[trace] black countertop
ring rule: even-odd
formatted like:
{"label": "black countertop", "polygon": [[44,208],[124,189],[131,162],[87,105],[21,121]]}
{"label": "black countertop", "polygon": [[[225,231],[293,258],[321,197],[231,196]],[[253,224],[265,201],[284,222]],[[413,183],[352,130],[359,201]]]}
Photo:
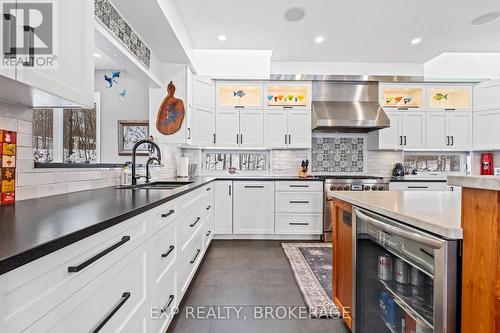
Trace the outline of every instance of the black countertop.
{"label": "black countertop", "polygon": [[280,177],[199,177],[188,180],[194,183],[171,190],[145,190],[119,189],[115,187],[111,187],[19,201],[14,205],[0,207],[0,275],[12,270],[92,235],[180,196],[218,179],[223,180],[256,181],[270,181],[274,180],[293,181],[299,180],[322,181],[316,178]]}

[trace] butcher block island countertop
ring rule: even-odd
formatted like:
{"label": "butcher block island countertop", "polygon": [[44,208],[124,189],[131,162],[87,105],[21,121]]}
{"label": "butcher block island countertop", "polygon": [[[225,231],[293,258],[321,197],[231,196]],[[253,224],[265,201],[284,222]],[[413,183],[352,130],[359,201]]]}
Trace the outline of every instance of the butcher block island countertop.
{"label": "butcher block island countertop", "polygon": [[438,192],[402,191],[360,192],[340,192],[332,192],[331,197],[347,202],[355,206],[366,209],[404,223],[416,228],[429,232],[448,239],[463,239],[463,231],[461,227],[461,197],[460,193],[454,192]]}

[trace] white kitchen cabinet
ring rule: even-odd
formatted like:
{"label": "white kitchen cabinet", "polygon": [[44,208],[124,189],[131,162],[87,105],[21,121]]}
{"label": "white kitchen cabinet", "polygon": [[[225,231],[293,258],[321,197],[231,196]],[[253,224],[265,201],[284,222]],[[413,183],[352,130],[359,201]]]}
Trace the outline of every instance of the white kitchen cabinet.
{"label": "white kitchen cabinet", "polygon": [[215,109],[200,105],[195,104],[193,105],[192,118],[193,116],[192,123],[191,136],[193,145],[205,147],[208,146],[213,146],[215,143]]}
{"label": "white kitchen cabinet", "polygon": [[473,150],[496,150],[500,149],[500,133],[498,124],[500,124],[500,80],[492,80],[490,81],[486,81],[475,86],[474,91],[473,131]]}
{"label": "white kitchen cabinet", "polygon": [[450,148],[453,150],[467,150],[471,149],[472,143],[472,114],[469,112],[452,112],[448,114],[449,122]]}
{"label": "white kitchen cabinet", "polygon": [[143,319],[148,310],[147,294],[148,280],[148,248],[144,243],[115,265],[60,304],[52,311],[24,331],[36,333],[41,332],[65,333],[70,332],[91,332],[101,327],[100,332],[114,332],[129,331],[136,326],[137,322]]}
{"label": "white kitchen cabinet", "polygon": [[239,145],[242,147],[262,147],[264,139],[264,125],[263,110],[240,110],[240,117],[239,130],[240,136]]}
{"label": "white kitchen cabinet", "polygon": [[426,84],[427,111],[472,111],[472,85],[441,84]]}
{"label": "white kitchen cabinet", "polygon": [[69,0],[67,1],[58,1],[54,9],[54,17],[58,27],[54,27],[54,53],[57,57],[57,64],[52,68],[34,67],[18,65],[16,71],[16,80],[49,93],[90,108],[94,107],[94,22],[94,2],[86,0]]}
{"label": "white kitchen cabinet", "polygon": [[259,110],[241,109],[243,110],[233,109],[217,109],[216,114],[216,127],[217,133],[216,142],[217,146],[226,147],[263,147],[263,111]]}
{"label": "white kitchen cabinet", "polygon": [[267,148],[311,148],[311,110],[264,110],[264,146]]}
{"label": "white kitchen cabinet", "polygon": [[425,112],[404,112],[402,118],[403,140],[403,145],[405,149],[418,149],[425,148]]}
{"label": "white kitchen cabinet", "polygon": [[288,112],[285,110],[265,110],[264,115],[264,146],[267,148],[287,148],[288,138]]}
{"label": "white kitchen cabinet", "polygon": [[428,112],[426,115],[426,148],[429,149],[465,150],[471,149],[472,116],[470,112]]}
{"label": "white kitchen cabinet", "polygon": [[426,127],[427,131],[426,140],[426,147],[433,149],[443,149],[448,148],[450,143],[449,128],[449,118],[446,112],[430,112],[426,114]]}
{"label": "white kitchen cabinet", "polygon": [[239,110],[235,109],[216,109],[216,132],[217,130],[216,142],[217,146],[230,147],[237,147],[239,144],[240,131],[239,130]]}
{"label": "white kitchen cabinet", "polygon": [[215,190],[215,234],[220,235],[229,234],[233,233],[233,181],[216,181],[214,186]]}
{"label": "white kitchen cabinet", "polygon": [[395,111],[397,112],[387,112],[387,115],[390,120],[390,127],[375,131],[370,132],[368,135],[368,148],[372,150],[397,150],[402,149],[403,138],[402,137],[402,113]]}
{"label": "white kitchen cabinet", "polygon": [[233,234],[264,235],[270,235],[274,234],[274,181],[235,181],[234,186],[233,211],[234,215]]}
{"label": "white kitchen cabinet", "polygon": [[227,81],[218,81],[216,84],[216,107],[218,110],[223,109],[263,109],[263,85],[261,82]]}
{"label": "white kitchen cabinet", "polygon": [[311,109],[311,103],[312,97],[311,93],[312,89],[311,82],[289,82],[277,81],[273,82],[272,81],[264,83],[264,108],[268,109],[307,110]]}
{"label": "white kitchen cabinet", "polygon": [[193,121],[192,123],[193,117],[193,74],[188,65],[186,68],[186,90],[185,113],[185,128],[186,144],[192,144],[192,133]]}
{"label": "white kitchen cabinet", "polygon": [[416,111],[425,110],[425,90],[423,85],[419,85],[408,83],[403,83],[401,84],[379,84],[379,104],[387,111],[399,111],[404,112],[408,110]]}

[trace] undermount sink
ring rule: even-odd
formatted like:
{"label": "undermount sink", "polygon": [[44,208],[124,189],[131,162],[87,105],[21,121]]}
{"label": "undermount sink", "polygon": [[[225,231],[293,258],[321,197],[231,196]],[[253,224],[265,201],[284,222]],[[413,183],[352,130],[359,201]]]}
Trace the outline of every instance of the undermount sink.
{"label": "undermount sink", "polygon": [[153,189],[164,190],[172,190],[179,187],[191,184],[194,182],[184,181],[156,181],[158,182],[144,183],[145,184],[131,185],[120,186],[117,188],[122,189],[145,189],[149,190]]}

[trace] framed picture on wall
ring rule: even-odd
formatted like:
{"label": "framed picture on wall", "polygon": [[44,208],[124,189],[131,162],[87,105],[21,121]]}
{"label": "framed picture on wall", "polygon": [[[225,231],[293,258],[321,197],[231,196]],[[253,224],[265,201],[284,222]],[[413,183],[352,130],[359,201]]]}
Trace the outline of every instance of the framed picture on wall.
{"label": "framed picture on wall", "polygon": [[[132,148],[138,141],[149,138],[149,120],[118,120],[118,154],[123,156],[124,155],[132,155]],[[137,150],[137,155],[147,156],[149,154],[147,145],[141,145]]]}

